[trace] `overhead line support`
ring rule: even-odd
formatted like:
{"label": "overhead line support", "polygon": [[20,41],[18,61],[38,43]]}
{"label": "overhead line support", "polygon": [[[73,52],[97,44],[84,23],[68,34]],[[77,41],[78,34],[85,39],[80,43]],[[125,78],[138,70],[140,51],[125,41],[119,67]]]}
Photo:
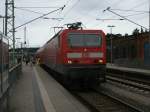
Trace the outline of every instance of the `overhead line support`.
{"label": "overhead line support", "polygon": [[106,8],[108,9],[103,10],[103,12],[108,11],[126,20],[130,22],[143,28],[147,30],[149,30],[149,29],[131,20],[115,12],[110,9],[110,7]]}
{"label": "overhead line support", "polygon": [[10,37],[13,41],[13,61],[15,61],[15,21],[14,6],[14,0],[6,0],[5,3],[5,36],[6,36]]}

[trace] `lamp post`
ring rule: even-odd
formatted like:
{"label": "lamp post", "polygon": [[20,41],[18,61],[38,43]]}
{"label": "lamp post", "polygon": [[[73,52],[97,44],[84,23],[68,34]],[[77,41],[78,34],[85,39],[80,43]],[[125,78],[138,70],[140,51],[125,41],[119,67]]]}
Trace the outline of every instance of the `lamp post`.
{"label": "lamp post", "polygon": [[110,42],[111,50],[111,65],[113,62],[113,44],[112,40],[113,42],[112,37],[112,28],[116,26],[113,25],[107,25],[109,26],[106,26],[110,28],[110,32],[111,38],[110,36],[111,40]]}

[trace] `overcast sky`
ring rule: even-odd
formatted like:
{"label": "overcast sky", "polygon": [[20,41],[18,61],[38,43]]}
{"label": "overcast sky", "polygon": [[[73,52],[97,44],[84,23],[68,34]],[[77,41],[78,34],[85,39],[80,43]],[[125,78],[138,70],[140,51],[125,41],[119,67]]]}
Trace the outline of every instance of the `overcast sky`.
{"label": "overcast sky", "polygon": [[[148,28],[149,24],[149,12],[148,14],[149,6],[149,0],[15,0],[15,21],[16,19],[15,25],[16,27],[43,14],[55,10],[59,7],[66,5],[66,6],[63,11],[59,10],[45,17],[54,18],[62,18],[61,20],[47,19],[38,19],[37,21],[33,22],[30,24],[26,25],[27,31],[27,42],[28,42],[30,46],[41,46],[52,37],[55,33],[53,28],[50,27],[60,26],[64,26],[64,24],[69,23],[81,21],[87,29],[101,29],[106,33],[110,33],[110,28],[106,27],[109,25],[113,25],[115,26],[112,31],[115,35],[116,34],[120,33],[124,35],[126,33],[131,34],[132,32],[135,28],[139,28],[140,30],[140,27],[131,23],[126,20],[103,20],[105,21],[95,19],[120,19],[120,17],[108,11],[103,12],[107,7],[111,7],[112,10],[117,13],[128,18],[137,23],[147,28]],[[22,39],[18,41],[23,41],[24,31],[23,32],[24,27],[20,27],[22,28],[17,29],[16,36],[16,38],[22,38]],[[5,0],[0,0],[0,15],[4,15],[5,13]],[[51,8],[20,8],[22,7],[53,7]],[[2,32],[2,19],[0,19],[0,29]],[[122,10],[133,10],[131,11],[120,11]],[[29,11],[26,10],[31,10]]]}

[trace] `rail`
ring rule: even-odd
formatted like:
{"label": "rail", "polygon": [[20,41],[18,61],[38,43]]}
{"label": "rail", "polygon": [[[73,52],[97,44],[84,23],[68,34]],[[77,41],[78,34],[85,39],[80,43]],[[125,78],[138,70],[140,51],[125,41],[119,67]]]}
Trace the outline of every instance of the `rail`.
{"label": "rail", "polygon": [[73,92],[72,94],[78,99],[80,99],[78,100],[84,103],[82,104],[84,104],[93,112],[117,112],[115,111],[124,112],[140,112],[131,106],[125,104],[119,101],[118,100],[111,97],[102,93],[97,90],[87,90],[89,91],[84,92],[86,91],[82,92]]}
{"label": "rail", "polygon": [[104,94],[105,94],[113,98],[117,99],[117,100],[126,104],[132,106],[138,110],[142,112],[149,112],[149,107],[150,103],[147,103],[150,101],[149,97],[150,87],[150,72],[149,70],[137,69],[133,68],[129,68],[113,66],[107,66],[106,81],[108,83],[100,85],[102,90],[103,90]]}
{"label": "rail", "polygon": [[134,81],[138,82],[142,82],[143,84],[143,82],[148,85],[150,85],[150,80],[149,82],[150,78],[150,71],[148,70],[129,68],[117,67],[107,67],[107,75],[112,76],[114,76],[120,78]]}
{"label": "rail", "polygon": [[128,85],[142,90],[149,91],[150,91],[150,86],[148,85],[143,84],[145,83],[140,83],[128,80],[114,77],[108,76],[106,76],[106,79],[112,81],[126,85]]}

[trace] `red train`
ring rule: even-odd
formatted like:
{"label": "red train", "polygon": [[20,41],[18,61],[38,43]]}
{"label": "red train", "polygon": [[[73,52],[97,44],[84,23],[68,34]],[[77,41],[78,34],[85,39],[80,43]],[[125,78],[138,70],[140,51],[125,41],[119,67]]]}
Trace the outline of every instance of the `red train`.
{"label": "red train", "polygon": [[61,78],[63,82],[68,84],[77,82],[81,82],[81,84],[89,84],[91,85],[96,84],[100,81],[105,81],[106,58],[106,46],[105,35],[103,31],[101,30],[88,30],[78,29],[68,28],[70,29],[66,29],[59,32],[52,38],[41,48],[37,51],[37,58],[39,58],[40,62],[40,64],[45,65],[52,70],[56,71],[58,73],[57,77]]}
{"label": "red train", "polygon": [[9,48],[8,41],[4,35],[0,32],[0,103],[3,96],[5,96],[6,92],[7,93],[9,85],[8,80],[9,80],[8,76],[9,68]]}

